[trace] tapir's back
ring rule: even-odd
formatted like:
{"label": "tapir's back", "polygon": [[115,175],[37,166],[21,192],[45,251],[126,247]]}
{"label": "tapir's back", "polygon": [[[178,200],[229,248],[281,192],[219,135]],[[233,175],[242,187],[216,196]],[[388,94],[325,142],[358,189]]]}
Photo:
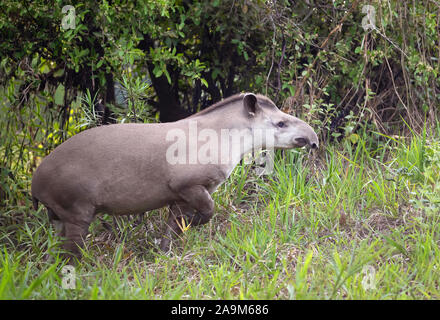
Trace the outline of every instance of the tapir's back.
{"label": "tapir's back", "polygon": [[36,171],[32,181],[32,195],[47,206],[60,206],[67,207],[86,202],[93,205],[98,211],[105,211],[111,213],[133,213],[152,209],[165,205],[171,196],[167,186],[167,181],[168,170],[165,159],[166,151],[166,127],[172,124],[116,124],[90,129],[73,136],[55,149],[51,154],[46,157]]}

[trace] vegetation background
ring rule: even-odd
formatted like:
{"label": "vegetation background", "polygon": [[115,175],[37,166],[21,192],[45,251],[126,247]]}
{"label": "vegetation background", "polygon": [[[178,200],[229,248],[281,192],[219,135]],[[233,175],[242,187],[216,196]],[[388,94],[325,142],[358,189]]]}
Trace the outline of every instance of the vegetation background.
{"label": "vegetation background", "polygon": [[[2,0],[0,8],[0,298],[13,299],[105,298],[190,299],[423,299],[440,298],[440,214],[440,128],[438,121],[440,106],[440,1],[431,0],[408,1],[282,0],[226,0],[222,1],[156,0],[120,1]],[[92,225],[83,261],[74,269],[74,289],[65,289],[64,261],[59,258],[60,240],[55,236],[43,208],[33,211],[29,192],[32,173],[46,154],[72,135],[93,126],[119,122],[175,121],[231,95],[244,90],[266,94],[284,110],[309,122],[319,134],[322,148],[314,154],[301,150],[278,153],[274,175],[258,176],[250,165],[240,164],[226,183],[215,193],[216,215],[207,226],[187,229],[168,256],[155,251],[167,213],[164,208],[138,216],[114,217],[103,215]],[[75,10],[62,11],[67,4]]]}

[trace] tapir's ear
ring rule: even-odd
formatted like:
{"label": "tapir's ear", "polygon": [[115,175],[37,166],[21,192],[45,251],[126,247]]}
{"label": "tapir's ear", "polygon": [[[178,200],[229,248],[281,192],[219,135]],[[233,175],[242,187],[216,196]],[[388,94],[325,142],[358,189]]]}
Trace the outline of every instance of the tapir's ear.
{"label": "tapir's ear", "polygon": [[245,110],[249,115],[253,116],[257,113],[258,109],[257,98],[254,93],[248,93],[244,95],[243,99],[243,103]]}

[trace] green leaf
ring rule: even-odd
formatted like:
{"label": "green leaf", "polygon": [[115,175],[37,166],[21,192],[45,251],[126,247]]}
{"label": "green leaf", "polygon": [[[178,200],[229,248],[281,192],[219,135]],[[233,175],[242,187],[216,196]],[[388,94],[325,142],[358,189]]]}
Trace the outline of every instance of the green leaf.
{"label": "green leaf", "polygon": [[54,103],[57,105],[63,105],[64,103],[65,87],[61,84],[59,84],[55,92],[54,97]]}
{"label": "green leaf", "polygon": [[56,70],[53,74],[53,77],[61,77],[64,73],[64,69],[58,69],[60,70]]}
{"label": "green leaf", "polygon": [[103,63],[105,61],[101,59],[97,64],[96,67],[96,69],[99,69]]}
{"label": "green leaf", "polygon": [[153,71],[154,74],[156,78],[158,78],[163,74],[163,70],[159,67],[161,66],[156,66]]}
{"label": "green leaf", "polygon": [[45,62],[44,62],[41,66],[39,70],[41,73],[46,74],[49,72],[50,72],[50,67],[47,61]]}
{"label": "green leaf", "polygon": [[212,78],[214,81],[217,77],[221,70],[219,68],[215,68],[212,73],[211,76],[212,74]]}
{"label": "green leaf", "polygon": [[167,79],[169,84],[171,84],[171,79],[169,74],[167,70],[165,70],[167,69],[163,70],[164,74],[165,75]]}

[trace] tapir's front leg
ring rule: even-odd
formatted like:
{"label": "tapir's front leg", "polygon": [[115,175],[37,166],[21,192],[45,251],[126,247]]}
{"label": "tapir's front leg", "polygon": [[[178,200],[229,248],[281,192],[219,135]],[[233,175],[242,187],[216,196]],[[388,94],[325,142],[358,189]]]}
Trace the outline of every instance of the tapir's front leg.
{"label": "tapir's front leg", "polygon": [[214,202],[206,188],[200,185],[194,185],[194,186],[180,189],[178,192],[183,201],[172,205],[170,211],[166,230],[160,246],[161,250],[166,252],[169,250],[171,239],[174,233],[176,236],[182,232],[181,227],[179,224],[182,217],[189,223],[193,225],[199,225],[206,224],[212,217],[214,209]]}
{"label": "tapir's front leg", "polygon": [[183,189],[179,194],[184,200],[189,208],[195,209],[195,212],[187,211],[187,217],[190,218],[190,222],[194,225],[200,225],[205,224],[211,220],[214,210],[214,202],[210,194],[204,186],[196,185],[191,187]]}

